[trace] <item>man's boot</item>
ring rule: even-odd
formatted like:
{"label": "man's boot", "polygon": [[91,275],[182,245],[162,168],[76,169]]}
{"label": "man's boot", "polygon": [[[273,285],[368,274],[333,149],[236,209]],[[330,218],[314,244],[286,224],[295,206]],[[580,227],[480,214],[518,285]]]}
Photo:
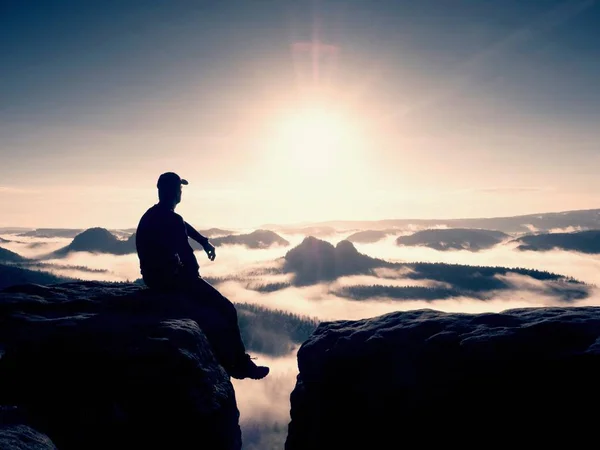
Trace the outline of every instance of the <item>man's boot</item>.
{"label": "man's boot", "polygon": [[267,376],[270,370],[267,366],[258,366],[253,362],[251,356],[246,354],[238,360],[239,361],[227,370],[227,371],[231,377],[238,379],[245,379],[247,378],[259,380]]}

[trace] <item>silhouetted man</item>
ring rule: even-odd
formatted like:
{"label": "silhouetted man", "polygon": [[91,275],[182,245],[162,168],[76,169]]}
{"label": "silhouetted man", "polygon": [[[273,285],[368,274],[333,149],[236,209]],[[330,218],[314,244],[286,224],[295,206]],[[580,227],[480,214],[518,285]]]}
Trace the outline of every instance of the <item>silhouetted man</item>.
{"label": "silhouetted man", "polygon": [[[215,249],[209,240],[184,221],[181,216],[174,212],[176,205],[181,202],[182,187],[189,183],[171,171],[160,175],[157,183],[159,202],[150,208],[141,218],[136,233],[136,244],[142,276],[145,283],[151,289],[170,292],[183,292],[194,295],[203,306],[207,306],[219,316],[217,321],[214,317],[199,318],[199,322],[205,319],[206,324],[198,323],[204,330],[220,363],[232,377],[241,379],[245,378],[262,379],[270,372],[268,367],[256,366],[247,353],[240,334],[236,309],[233,304],[200,276],[199,265],[187,238],[192,238],[202,246],[211,262],[216,256]],[[221,323],[219,330],[215,332],[215,323]]]}

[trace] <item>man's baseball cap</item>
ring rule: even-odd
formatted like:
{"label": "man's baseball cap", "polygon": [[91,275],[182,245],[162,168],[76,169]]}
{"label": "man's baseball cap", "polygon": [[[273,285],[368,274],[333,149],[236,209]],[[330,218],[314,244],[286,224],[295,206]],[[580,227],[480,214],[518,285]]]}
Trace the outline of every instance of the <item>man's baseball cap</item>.
{"label": "man's baseball cap", "polygon": [[187,185],[189,184],[187,180],[181,178],[178,174],[172,172],[168,172],[160,175],[157,184],[158,189],[162,189],[177,188],[182,185]]}

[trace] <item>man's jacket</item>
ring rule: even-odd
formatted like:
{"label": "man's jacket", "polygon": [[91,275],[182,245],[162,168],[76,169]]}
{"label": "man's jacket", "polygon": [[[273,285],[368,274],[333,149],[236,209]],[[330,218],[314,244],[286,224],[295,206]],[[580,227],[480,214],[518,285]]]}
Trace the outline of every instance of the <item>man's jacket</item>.
{"label": "man's jacket", "polygon": [[136,233],[136,245],[142,276],[147,285],[157,284],[167,284],[182,276],[199,276],[199,265],[188,240],[188,225],[181,216],[169,208],[159,203],[149,208],[140,220]]}

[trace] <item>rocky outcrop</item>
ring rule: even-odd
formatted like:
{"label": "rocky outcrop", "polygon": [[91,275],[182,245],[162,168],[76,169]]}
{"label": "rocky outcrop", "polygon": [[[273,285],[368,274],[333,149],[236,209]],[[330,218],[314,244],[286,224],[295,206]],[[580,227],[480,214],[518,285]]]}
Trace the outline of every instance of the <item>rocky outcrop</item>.
{"label": "rocky outcrop", "polygon": [[341,276],[363,274],[371,274],[373,269],[379,267],[390,267],[394,265],[382,260],[373,258],[358,252],[352,243],[346,240],[341,241],[335,246],[328,242],[311,236],[304,239],[299,245],[288,251],[284,257],[283,272],[288,273],[294,273],[294,285],[308,285],[324,281],[331,281]]}
{"label": "rocky outcrop", "polygon": [[27,424],[26,419],[16,407],[6,407],[0,406],[0,449],[7,450],[56,450],[56,448],[48,436],[44,435]]}
{"label": "rocky outcrop", "polygon": [[210,345],[194,319],[204,313],[197,302],[184,296],[156,294],[132,284],[116,284],[92,282],[80,282],[49,286],[29,285],[15,286],[0,292],[0,404],[14,406],[24,415],[27,424],[49,437],[59,450],[123,448],[204,448],[228,450],[241,448],[241,434],[238,422],[239,417],[234,390],[228,375],[215,360]]}
{"label": "rocky outcrop", "polygon": [[97,227],[88,229],[77,235],[69,245],[53,252],[47,257],[63,257],[72,252],[79,252],[102,253],[118,255],[124,255],[136,252],[135,234],[131,235],[125,240],[120,240],[107,229]]}
{"label": "rocky outcrop", "polygon": [[298,351],[299,373],[296,386],[291,395],[291,420],[285,448],[289,450],[412,448],[476,448],[557,447],[581,448],[596,440],[597,409],[600,397],[600,307],[515,309],[496,314],[451,314],[427,310],[393,313],[371,319],[322,323]]}
{"label": "rocky outcrop", "polygon": [[26,425],[12,425],[8,426],[0,426],[0,449],[7,450],[56,450],[56,448],[50,439],[45,435],[37,431]]}

